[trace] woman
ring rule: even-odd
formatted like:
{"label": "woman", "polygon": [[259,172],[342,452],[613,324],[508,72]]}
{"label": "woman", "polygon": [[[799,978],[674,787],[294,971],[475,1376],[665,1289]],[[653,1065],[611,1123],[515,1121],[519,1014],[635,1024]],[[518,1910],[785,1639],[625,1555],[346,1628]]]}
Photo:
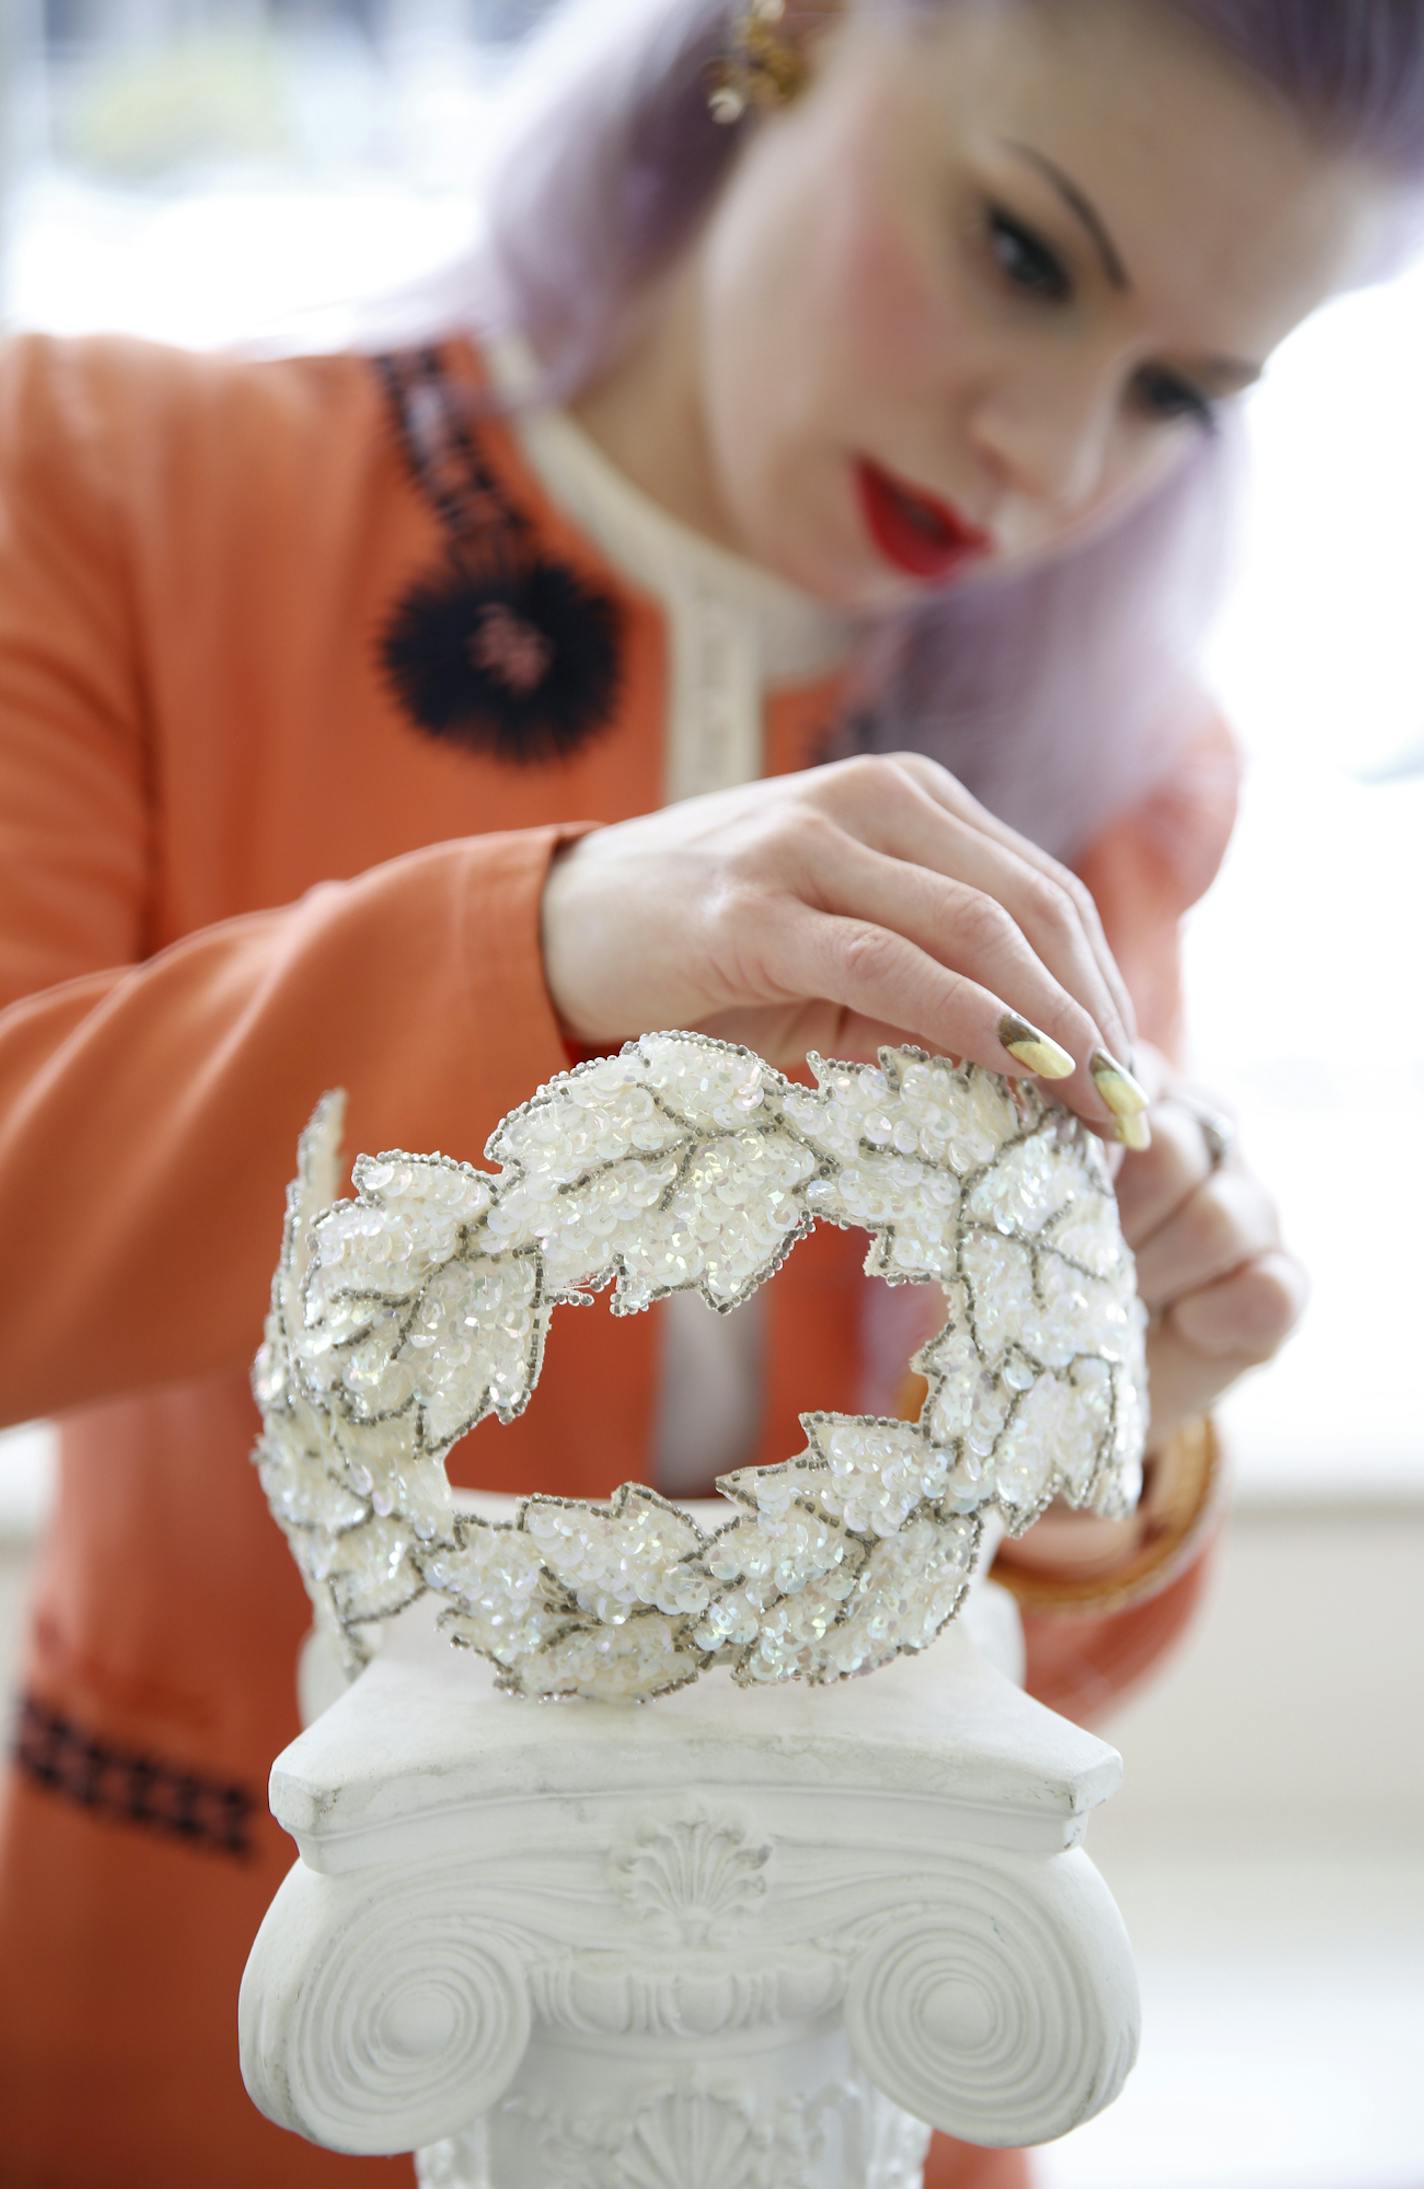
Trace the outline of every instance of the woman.
{"label": "woman", "polygon": [[[1163,1656],[1199,1599],[1215,1533],[1201,1526],[1199,1417],[1289,1332],[1304,1288],[1264,1191],[1180,1078],[1176,926],[1221,859],[1235,801],[1232,744],[1191,670],[1222,531],[1231,398],[1324,297],[1388,271],[1419,222],[1424,152],[1424,7],[1315,9],[1285,0],[944,0],[748,12],[684,0],[626,15],[597,0],[530,57],[537,92],[494,184],[480,264],[420,343],[318,358],[203,359],[131,341],[13,341],[0,361],[0,1196],[8,1261],[3,1418],[64,1414],[59,1509],[40,1565],[0,1883],[0,2102],[7,2183],[404,2181],[407,2162],[344,2161],[270,2128],[239,2084],[234,2001],[251,1936],[292,1855],[261,1798],[268,1762],[296,1729],[292,1674],[306,1601],[247,1459],[255,1424],[248,1386],[297,1132],[323,1087],[349,1089],[349,1145],[478,1152],[499,1116],[575,1056],[653,1026],[697,1025],[791,1064],[808,1048],[863,1055],[888,1033],[1046,1080],[1121,1159],[1116,1188],[1153,1317],[1150,1496],[1129,1522],[1054,1511],[996,1569],[1023,1597],[1032,1691],[1090,1720]],[[696,1318],[568,1319],[529,1413],[466,1457],[463,1480],[598,1496],[635,1469],[684,1494],[738,1461],[784,1458],[803,1406],[854,1407],[906,1357],[851,1235],[825,1230],[801,1244],[754,1317]],[[931,2186],[1025,2182],[1025,2158],[935,2139]]]}

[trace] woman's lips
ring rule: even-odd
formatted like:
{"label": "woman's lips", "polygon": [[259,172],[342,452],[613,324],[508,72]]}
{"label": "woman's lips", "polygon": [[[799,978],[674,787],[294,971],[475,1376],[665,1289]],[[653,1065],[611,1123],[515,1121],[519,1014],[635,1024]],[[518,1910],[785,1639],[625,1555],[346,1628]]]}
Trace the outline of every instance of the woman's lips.
{"label": "woman's lips", "polygon": [[940,580],[988,553],[993,545],[991,537],[968,523],[951,506],[912,487],[862,457],[854,466],[860,505],[866,526],[880,551],[900,571],[923,580]]}

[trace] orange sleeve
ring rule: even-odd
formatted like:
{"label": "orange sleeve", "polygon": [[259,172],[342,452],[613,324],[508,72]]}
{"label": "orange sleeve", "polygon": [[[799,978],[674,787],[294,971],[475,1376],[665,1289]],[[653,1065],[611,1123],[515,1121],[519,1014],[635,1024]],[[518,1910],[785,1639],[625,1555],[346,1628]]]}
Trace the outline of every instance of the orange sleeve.
{"label": "orange sleeve", "polygon": [[[1207,890],[1225,856],[1239,801],[1241,758],[1235,735],[1219,711],[1206,712],[1168,778],[1143,802],[1113,822],[1073,864],[1094,894],[1108,938],[1128,983],[1143,1036],[1180,1062],[1184,1036],[1180,941],[1182,916]],[[1022,1610],[1026,1652],[1025,1687],[1037,1698],[1080,1724],[1091,1724],[1114,1707],[1170,1654],[1191,1624],[1213,1569],[1222,1534],[1219,1522],[1191,1563],[1157,1596],[1099,1616]]]}
{"label": "orange sleeve", "polygon": [[350,1090],[349,1146],[465,1147],[567,1061],[543,978],[538,907],[549,858],[581,823],[464,839],[420,849],[277,909],[232,918],[148,954],[150,796],[144,734],[144,669],[129,626],[120,503],[107,474],[102,422],[90,414],[81,377],[48,367],[55,346],[21,339],[0,350],[0,1296],[0,1422],[54,1413],[105,1395],[245,1364],[257,1345],[297,1135],[319,1094],[336,1083]]}

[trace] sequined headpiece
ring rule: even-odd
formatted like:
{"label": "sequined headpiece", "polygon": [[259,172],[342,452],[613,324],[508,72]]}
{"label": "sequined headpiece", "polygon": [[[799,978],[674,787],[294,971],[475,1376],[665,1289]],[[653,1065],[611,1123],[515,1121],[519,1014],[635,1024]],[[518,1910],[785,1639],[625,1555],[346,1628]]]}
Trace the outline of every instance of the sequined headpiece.
{"label": "sequined headpiece", "polygon": [[[336,1199],[342,1097],[326,1096],[304,1135],[254,1388],[265,1424],[253,1457],[316,1608],[318,1625],[338,1634],[349,1674],[366,1662],[382,1622],[428,1592],[451,1639],[491,1659],[502,1691],[525,1696],[655,1697],[725,1665],[739,1684],[841,1680],[926,1646],[961,1606],[991,1506],[1019,1536],[1055,1496],[1110,1516],[1130,1512],[1141,1490],[1146,1328],[1102,1147],[1071,1115],[1028,1084],[907,1048],[881,1050],[879,1068],[809,1059],[816,1086],[796,1085],[749,1050],[690,1033],[654,1034],[554,1079],[502,1121],[485,1147],[495,1174],[440,1155],[359,1156],[353,1198]],[[635,1313],[674,1291],[693,1290],[722,1313],[745,1302],[819,1219],[871,1233],[868,1274],[942,1287],[948,1314],[914,1361],[929,1387],[918,1421],[807,1412],[805,1450],[781,1464],[719,1476],[728,1518],[712,1531],[653,1489],[626,1481],[606,1502],[528,1495],[508,1524],[457,1509],[444,1469],[450,1447],[491,1412],[507,1423],[531,1400],[553,1311],[614,1283],[613,1313]]]}

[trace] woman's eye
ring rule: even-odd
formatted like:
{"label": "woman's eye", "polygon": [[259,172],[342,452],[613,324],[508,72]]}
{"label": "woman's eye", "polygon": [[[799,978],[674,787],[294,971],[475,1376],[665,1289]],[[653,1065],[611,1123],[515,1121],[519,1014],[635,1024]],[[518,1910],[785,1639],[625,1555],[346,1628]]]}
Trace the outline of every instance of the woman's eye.
{"label": "woman's eye", "polygon": [[1175,379],[1169,375],[1149,374],[1142,381],[1143,390],[1155,390],[1155,397],[1149,397],[1147,407],[1156,417],[1169,419],[1185,415],[1192,417],[1207,430],[1214,431],[1217,426],[1217,405],[1184,382]]}
{"label": "woman's eye", "polygon": [[[987,208],[987,229],[997,263],[1017,287],[1050,302],[1067,302],[1074,294],[1072,280],[1057,257],[1030,231],[993,204]],[[1190,385],[1167,374],[1150,373],[1143,376],[1144,406],[1150,416],[1165,422],[1187,415],[1208,432],[1217,430],[1217,405]]]}
{"label": "woman's eye", "polygon": [[1073,294],[1071,283],[1058,260],[1035,236],[997,208],[990,207],[988,226],[997,259],[1017,285],[1041,294],[1065,299]]}

